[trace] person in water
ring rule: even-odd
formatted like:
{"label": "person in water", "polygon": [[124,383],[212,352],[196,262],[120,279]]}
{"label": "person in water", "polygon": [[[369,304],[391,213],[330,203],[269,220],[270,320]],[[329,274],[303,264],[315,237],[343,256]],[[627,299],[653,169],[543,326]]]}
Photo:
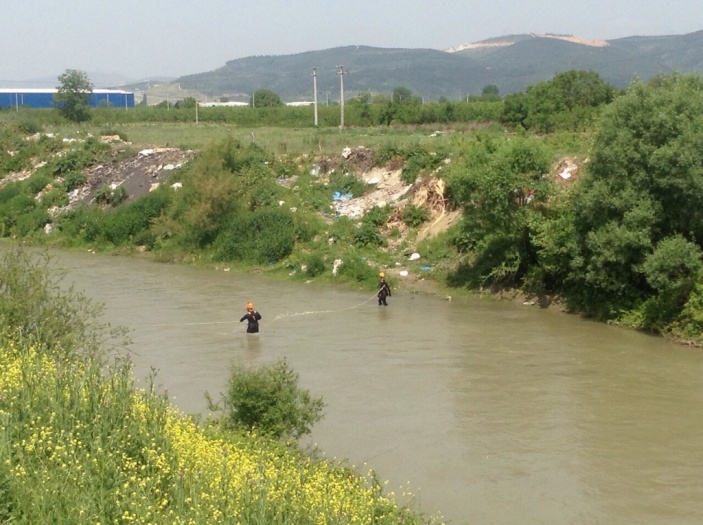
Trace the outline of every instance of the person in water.
{"label": "person in water", "polygon": [[378,303],[380,307],[380,305],[387,306],[386,297],[391,297],[391,290],[385,278],[385,275],[382,271],[379,275],[380,278],[378,294],[377,293],[378,299]]}
{"label": "person in water", "polygon": [[262,318],[259,312],[254,309],[254,305],[251,303],[247,303],[246,307],[247,313],[240,319],[240,323],[247,319],[248,322],[247,333],[259,333],[259,322]]}

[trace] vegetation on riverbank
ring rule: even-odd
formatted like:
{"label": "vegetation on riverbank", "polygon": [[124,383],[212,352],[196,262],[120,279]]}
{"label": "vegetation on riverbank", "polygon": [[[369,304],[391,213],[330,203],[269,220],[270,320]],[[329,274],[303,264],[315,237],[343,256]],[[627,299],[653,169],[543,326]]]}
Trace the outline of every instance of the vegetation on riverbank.
{"label": "vegetation on riverbank", "polygon": [[[592,73],[568,72],[503,100],[475,100],[482,121],[451,120],[458,103],[445,103],[443,116],[409,97],[388,106],[375,106],[367,100],[350,105],[393,115],[388,126],[343,130],[252,127],[223,129],[226,137],[201,147],[197,156],[170,178],[180,189],[164,185],[138,199],[120,203],[128,196],[104,187],[96,206],[70,207],[67,194],[79,184],[86,164],[115,162],[129,153],[129,146],[109,147],[92,138],[69,146],[45,135],[30,143],[21,134],[38,127],[19,118],[5,120],[3,150],[14,152],[2,158],[2,173],[32,172],[26,180],[5,183],[0,191],[3,233],[63,246],[130,252],[139,248],[164,261],[187,260],[222,266],[236,265],[289,275],[295,279],[357,283],[372,289],[379,269],[389,272],[394,286],[426,278],[456,289],[487,291],[516,290],[542,297],[557,297],[568,311],[694,342],[701,339],[701,250],[703,235],[697,204],[701,198],[701,79],[688,74],[662,77],[618,93]],[[145,123],[127,122],[115,108],[96,110],[93,124],[109,115],[118,134],[143,133]],[[371,198],[395,173],[398,191],[384,200]],[[285,126],[297,120],[301,108],[275,108]],[[266,108],[242,109],[261,126],[270,122]],[[193,123],[176,143],[194,142],[198,127]],[[462,219],[437,228],[443,218],[457,209]],[[433,127],[398,125],[426,119],[434,121]],[[161,111],[170,116],[186,108]],[[366,203],[349,214],[351,204]]]}
{"label": "vegetation on riverbank", "polygon": [[120,343],[119,333],[98,322],[88,299],[63,288],[47,260],[12,246],[3,256],[0,279],[0,521],[7,523],[109,524],[113,523],[192,524],[232,523],[351,524],[419,524],[433,521],[403,504],[372,473],[360,474],[353,468],[302,453],[296,445],[251,432],[235,433],[218,424],[199,425],[170,406],[166,398],[151,385],[137,389],[128,360],[107,358],[107,343]]}

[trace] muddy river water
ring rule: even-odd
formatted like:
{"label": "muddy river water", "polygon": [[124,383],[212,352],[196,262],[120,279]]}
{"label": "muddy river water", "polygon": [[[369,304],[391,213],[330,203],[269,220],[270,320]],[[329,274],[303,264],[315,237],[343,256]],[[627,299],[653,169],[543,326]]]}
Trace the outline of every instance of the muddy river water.
{"label": "muddy river water", "polygon": [[[300,377],[300,385],[326,401],[325,418],[314,427],[308,442],[317,444],[331,458],[346,459],[364,472],[372,467],[397,495],[409,489],[417,505],[430,515],[442,514],[450,523],[478,525],[549,524],[698,524],[703,522],[703,352],[623,329],[592,323],[551,310],[477,299],[451,301],[395,291],[387,307],[378,307],[370,294],[272,280],[254,275],[161,264],[127,258],[57,252],[56,264],[67,271],[67,278],[94,300],[105,304],[107,321],[130,327],[136,377],[144,379],[153,367],[159,382],[181,410],[191,413],[206,411],[205,391],[215,395],[223,390],[231,363],[266,364],[284,357]],[[240,319],[247,301],[253,301],[263,317],[259,336],[246,335]]]}

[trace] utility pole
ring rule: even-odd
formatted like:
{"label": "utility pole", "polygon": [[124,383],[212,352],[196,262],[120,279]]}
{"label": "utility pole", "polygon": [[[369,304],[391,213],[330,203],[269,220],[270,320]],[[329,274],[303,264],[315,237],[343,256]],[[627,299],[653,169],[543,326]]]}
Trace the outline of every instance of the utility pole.
{"label": "utility pole", "polygon": [[340,122],[340,129],[344,129],[344,83],[343,78],[345,73],[342,65],[337,66],[337,73],[340,78],[340,115],[341,113]]}
{"label": "utility pole", "polygon": [[312,72],[313,82],[313,94],[314,116],[314,126],[318,128],[318,111],[317,88],[317,78],[316,69],[318,68],[313,68],[313,74]]}

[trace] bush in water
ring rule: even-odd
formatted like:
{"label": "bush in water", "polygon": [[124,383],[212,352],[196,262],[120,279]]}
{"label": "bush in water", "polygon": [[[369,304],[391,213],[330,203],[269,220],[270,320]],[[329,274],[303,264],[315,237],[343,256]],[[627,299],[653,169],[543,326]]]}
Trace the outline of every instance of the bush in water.
{"label": "bush in water", "polygon": [[[313,398],[308,391],[300,388],[298,374],[291,369],[285,360],[280,360],[274,364],[256,369],[248,368],[241,365],[233,366],[229,380],[226,393],[222,395],[222,409],[224,413],[221,422],[225,428],[232,430],[241,430],[254,431],[278,439],[297,438],[310,432],[311,426],[322,418],[322,411],[324,404],[322,398]],[[209,398],[211,410],[218,410],[220,406],[216,406]]]}

